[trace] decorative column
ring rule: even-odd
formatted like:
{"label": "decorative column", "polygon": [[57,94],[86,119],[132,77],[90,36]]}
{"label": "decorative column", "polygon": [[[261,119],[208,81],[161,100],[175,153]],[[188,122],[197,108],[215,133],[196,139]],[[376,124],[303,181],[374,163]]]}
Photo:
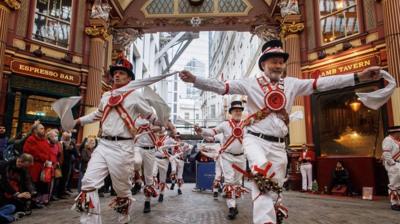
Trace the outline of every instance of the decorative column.
{"label": "decorative column", "polygon": [[[300,15],[287,15],[284,19],[284,21],[281,25],[281,38],[284,45],[285,51],[289,53],[289,58],[287,62],[287,75],[292,76],[298,78],[302,78],[301,71],[301,65],[300,42],[300,34],[304,29],[304,24],[300,20]],[[291,146],[299,146],[306,143],[306,129],[305,120],[303,119],[298,121],[291,121],[289,127],[290,133],[289,131],[290,143]],[[300,111],[304,113],[305,112],[304,105],[304,97],[297,97],[292,108],[292,112]]]}
{"label": "decorative column", "polygon": [[394,125],[400,125],[400,62],[400,23],[399,19],[400,5],[400,0],[383,0],[384,28],[387,54],[388,58],[388,69],[390,74],[393,75],[396,80],[397,86],[394,93],[391,98],[392,103],[393,119]]}
{"label": "decorative column", "polygon": [[6,90],[2,88],[3,82],[3,77],[4,61],[6,46],[8,29],[9,25],[9,19],[11,15],[12,12],[20,9],[21,5],[21,1],[19,0],[0,0],[0,96],[3,100],[6,97],[3,94]]}
{"label": "decorative column", "polygon": [[[108,24],[104,19],[90,19],[90,26],[85,28],[85,32],[90,38],[90,47],[89,70],[87,80],[87,86],[85,104],[85,114],[88,114],[96,110],[97,107],[102,95],[102,80],[104,72],[104,65],[106,52],[106,40],[109,36],[108,29]],[[90,135],[97,135],[99,128],[99,123],[93,123],[95,124],[86,125],[83,129],[83,137]]]}

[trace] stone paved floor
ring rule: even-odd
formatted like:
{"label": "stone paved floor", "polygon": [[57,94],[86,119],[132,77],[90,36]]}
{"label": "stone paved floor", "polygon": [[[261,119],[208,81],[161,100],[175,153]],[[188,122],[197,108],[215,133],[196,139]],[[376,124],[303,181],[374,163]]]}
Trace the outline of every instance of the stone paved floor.
{"label": "stone paved floor", "polygon": [[[358,198],[341,198],[329,196],[307,194],[296,192],[285,192],[285,202],[289,209],[289,217],[284,223],[289,224],[307,223],[314,224],[332,224],[336,223],[345,224],[400,224],[400,212],[396,212],[389,209],[389,204],[385,198],[380,198],[374,201],[364,201]],[[236,220],[230,221],[226,219],[227,208],[223,199],[213,200],[211,194],[207,193],[192,192],[193,184],[186,184],[183,190],[183,195],[177,196],[176,191],[168,191],[162,204],[154,202],[152,206],[152,212],[148,214],[142,214],[143,204],[143,195],[136,195],[137,201],[134,207],[133,223],[148,224],[177,224],[186,223],[223,224],[227,223],[234,224],[244,224],[251,223],[251,201],[248,194],[244,199],[239,201],[239,214]],[[19,224],[52,224],[79,223],[79,214],[70,210],[72,199],[53,202],[48,208],[39,210],[34,210],[32,215],[17,222]],[[102,202],[103,223],[107,224],[112,223],[116,223],[113,219],[113,212],[107,205],[111,198],[106,195]]]}

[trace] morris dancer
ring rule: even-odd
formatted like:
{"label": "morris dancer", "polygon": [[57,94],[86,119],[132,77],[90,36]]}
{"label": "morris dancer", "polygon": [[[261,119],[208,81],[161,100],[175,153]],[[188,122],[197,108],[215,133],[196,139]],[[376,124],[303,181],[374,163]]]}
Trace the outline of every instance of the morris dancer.
{"label": "morris dancer", "polygon": [[234,171],[233,164],[245,171],[246,165],[246,160],[244,156],[242,145],[243,137],[242,120],[242,113],[244,109],[241,101],[232,101],[228,112],[231,114],[231,119],[222,123],[213,129],[203,129],[196,126],[195,128],[196,132],[204,137],[213,137],[218,134],[223,133],[223,145],[219,152],[220,160],[216,160],[221,163],[222,172],[224,177],[224,186],[223,190],[226,195],[226,200],[229,210],[228,219],[234,219],[238,213],[236,202],[236,198],[240,198],[242,193],[245,191],[241,184],[243,174],[237,171]]}
{"label": "morris dancer", "polygon": [[383,140],[382,147],[383,151],[382,158],[384,162],[385,169],[387,170],[389,181],[388,188],[391,205],[392,210],[400,211],[400,126],[395,126],[388,129],[389,135]]}
{"label": "morris dancer", "polygon": [[381,67],[370,67],[359,73],[301,80],[291,77],[282,78],[283,73],[289,54],[283,51],[281,40],[272,40],[264,44],[258,63],[260,70],[264,72],[257,77],[238,80],[221,81],[197,77],[188,71],[181,71],[180,76],[183,81],[193,83],[196,88],[221,94],[235,94],[248,95],[248,110],[250,115],[243,125],[247,126],[243,141],[244,150],[253,174],[257,176],[252,185],[253,211],[253,222],[257,224],[274,223],[280,222],[280,217],[277,221],[276,211],[284,212],[279,195],[285,178],[287,159],[285,148],[284,138],[288,133],[288,114],[291,110],[295,97],[310,95],[315,91],[324,91],[352,86],[362,81],[376,80],[381,77],[378,73]]}
{"label": "morris dancer", "polygon": [[136,119],[135,125],[138,131],[134,142],[135,144],[135,152],[139,153],[135,160],[135,185],[132,193],[135,194],[140,191],[141,186],[142,178],[140,174],[142,169],[145,183],[144,191],[145,199],[144,208],[143,212],[148,214],[151,210],[150,205],[151,197],[157,197],[158,195],[153,182],[153,169],[155,162],[155,146],[157,139],[155,133],[161,129],[159,126],[154,125],[155,121],[146,119],[142,117]]}
{"label": "morris dancer", "polygon": [[[157,149],[155,153],[155,162],[153,168],[152,174],[154,179],[155,184],[159,190],[159,196],[158,200],[159,202],[163,202],[165,188],[167,187],[166,183],[168,167],[170,162],[171,154],[168,150],[175,146],[175,140],[166,134],[166,130],[164,128],[158,132],[156,147]],[[157,173],[159,176],[158,181],[157,178]]]}
{"label": "morris dancer", "polygon": [[179,195],[183,194],[181,188],[184,182],[183,178],[183,174],[185,161],[185,156],[193,147],[190,145],[181,141],[181,137],[179,132],[177,132],[174,136],[175,144],[178,146],[173,147],[171,160],[171,178],[172,184],[170,189],[172,190],[174,189],[175,181],[175,179],[178,185],[178,195]]}
{"label": "morris dancer", "polygon": [[[96,149],[93,153],[82,181],[81,192],[76,199],[75,208],[82,213],[80,219],[81,223],[94,224],[101,223],[100,207],[100,203],[98,195],[98,189],[102,187],[104,179],[110,174],[111,176],[113,187],[117,194],[116,199],[110,204],[118,214],[118,223],[125,223],[129,222],[130,218],[129,214],[132,208],[132,204],[133,200],[131,192],[132,184],[130,178],[133,172],[134,152],[133,153],[132,141],[137,131],[135,124],[132,118],[141,115],[147,117],[153,114],[152,108],[148,105],[139,91],[132,90],[121,94],[115,94],[114,89],[103,94],[97,110],[87,115],[75,120],[76,124],[84,125],[98,121],[101,123],[101,135],[99,143]],[[125,59],[118,59],[116,65],[110,66],[110,73],[113,78],[115,88],[119,88],[128,84],[130,81],[136,79],[132,71],[133,67],[131,63]],[[155,117],[149,117],[150,120]]]}

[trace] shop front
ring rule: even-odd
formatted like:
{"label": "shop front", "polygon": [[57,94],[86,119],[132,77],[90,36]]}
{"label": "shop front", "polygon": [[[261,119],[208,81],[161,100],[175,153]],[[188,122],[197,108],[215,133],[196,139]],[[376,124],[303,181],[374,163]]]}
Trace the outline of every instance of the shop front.
{"label": "shop front", "polygon": [[[75,96],[80,94],[81,77],[79,73],[55,66],[46,65],[41,63],[35,63],[20,59],[11,59],[9,65],[11,73],[8,80],[7,99],[6,126],[13,137],[20,133],[26,133],[30,128],[33,122],[38,119],[44,124],[46,128],[59,128],[59,120],[57,114],[52,110],[51,105],[54,101],[62,97]],[[77,115],[79,111],[78,105],[73,112]]]}
{"label": "shop front", "polygon": [[[312,95],[310,99],[311,103],[308,114],[312,117],[311,122],[312,135],[317,157],[316,166],[316,177],[320,190],[330,190],[332,187],[332,174],[338,161],[342,162],[345,168],[349,171],[351,187],[354,192],[361,193],[363,187],[373,187],[375,192],[380,194],[384,192],[385,184],[385,176],[380,175],[380,170],[383,168],[379,162],[382,151],[381,145],[388,122],[388,111],[386,105],[377,110],[373,110],[366,107],[360,102],[356,94],[360,92],[370,92],[378,89],[384,87],[384,81],[378,81],[359,84],[355,86],[342,89],[323,92],[317,92]],[[340,57],[328,60],[320,66],[314,66],[308,73],[312,78],[337,75],[356,72],[359,72],[368,67],[376,65],[383,66],[381,53],[355,54],[354,52],[340,58]]]}

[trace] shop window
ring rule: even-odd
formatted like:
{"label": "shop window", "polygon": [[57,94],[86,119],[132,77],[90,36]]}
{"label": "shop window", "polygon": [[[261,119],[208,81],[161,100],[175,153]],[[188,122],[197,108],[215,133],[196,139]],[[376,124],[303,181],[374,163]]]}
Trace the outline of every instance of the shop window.
{"label": "shop window", "polygon": [[325,44],[341,39],[348,37],[359,32],[359,27],[357,13],[357,0],[319,0],[320,23],[321,31],[322,43]]}
{"label": "shop window", "polygon": [[32,95],[28,97],[27,102],[26,115],[31,116],[37,117],[39,119],[42,117],[52,118],[56,118],[58,117],[55,111],[53,110],[52,109],[51,104],[57,99],[46,97]]}
{"label": "shop window", "polygon": [[71,18],[72,10],[72,0],[37,0],[36,8],[35,12],[34,23],[32,34],[33,39],[41,41],[47,43],[65,48],[68,48],[70,35]]}
{"label": "shop window", "polygon": [[370,92],[379,88],[379,84],[369,85],[370,86],[359,87],[319,94],[313,97],[313,114],[315,115],[314,128],[314,136],[317,147],[320,151],[320,156],[358,156],[375,157],[379,158],[382,154],[381,143],[383,139],[383,130],[382,109],[376,110],[372,110],[364,106],[358,99],[355,92]]}

